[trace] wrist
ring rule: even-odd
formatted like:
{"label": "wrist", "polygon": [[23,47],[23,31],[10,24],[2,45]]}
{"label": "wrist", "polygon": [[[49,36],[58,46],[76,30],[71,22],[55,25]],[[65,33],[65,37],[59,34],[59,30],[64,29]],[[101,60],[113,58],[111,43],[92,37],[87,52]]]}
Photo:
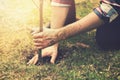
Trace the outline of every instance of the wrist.
{"label": "wrist", "polygon": [[57,37],[58,41],[60,41],[66,39],[65,33],[63,29],[64,28],[61,28],[57,30]]}

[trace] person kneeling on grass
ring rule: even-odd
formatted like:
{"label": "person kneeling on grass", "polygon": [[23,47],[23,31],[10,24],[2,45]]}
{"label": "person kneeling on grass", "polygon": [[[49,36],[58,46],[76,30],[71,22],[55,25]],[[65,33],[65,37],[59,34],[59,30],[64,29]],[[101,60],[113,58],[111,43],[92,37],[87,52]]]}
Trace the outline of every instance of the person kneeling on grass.
{"label": "person kneeling on grass", "polygon": [[77,21],[76,22],[75,13],[75,7],[74,0],[52,0],[51,5],[52,3],[52,7],[51,24],[51,29],[45,30],[42,31],[44,32],[38,32],[31,34],[33,35],[33,39],[34,43],[36,49],[43,49],[42,52],[42,57],[49,56],[51,56],[51,58],[50,62],[53,63],[54,63],[58,53],[57,54],[58,46],[58,42],[62,40],[64,40],[72,36],[74,36],[77,34],[78,34],[89,31],[93,29],[97,28],[96,33],[96,34],[95,38],[97,43],[101,49],[105,50],[109,50],[120,49],[120,36],[119,38],[120,30],[120,0],[101,0],[100,2],[100,6],[94,9],[93,12],[89,13],[88,15]]}

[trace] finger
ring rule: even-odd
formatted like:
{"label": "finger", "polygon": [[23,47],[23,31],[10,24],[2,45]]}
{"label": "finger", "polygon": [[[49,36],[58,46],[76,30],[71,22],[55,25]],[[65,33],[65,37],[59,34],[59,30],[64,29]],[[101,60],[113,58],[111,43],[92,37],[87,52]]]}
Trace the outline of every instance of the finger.
{"label": "finger", "polygon": [[31,35],[37,34],[38,32],[39,31],[35,31],[31,32]]}
{"label": "finger", "polygon": [[39,56],[38,58],[39,55],[37,54],[27,63],[28,65],[32,64],[36,64],[38,60]]}
{"label": "finger", "polygon": [[54,64],[56,59],[57,55],[52,55],[51,58],[50,62],[53,64]]}
{"label": "finger", "polygon": [[44,48],[50,46],[52,44],[50,42],[46,40],[47,41],[38,40],[34,40],[34,46],[39,47],[40,47]]}
{"label": "finger", "polygon": [[40,46],[35,46],[35,48],[36,50],[41,49],[45,48],[44,47],[39,45]]}
{"label": "finger", "polygon": [[34,47],[37,49],[42,49],[47,47],[48,45],[45,44],[47,43],[34,43]]}
{"label": "finger", "polygon": [[42,32],[37,33],[33,34],[33,38],[35,39],[40,38],[44,37],[43,36]]}
{"label": "finger", "polygon": [[40,46],[44,46],[40,43],[34,43],[34,46],[39,47]]}
{"label": "finger", "polygon": [[31,34],[34,34],[39,32],[39,28],[32,28],[31,30]]}
{"label": "finger", "polygon": [[42,47],[42,48],[47,46],[46,43],[42,42],[34,42],[34,46],[37,47]]}
{"label": "finger", "polygon": [[43,41],[43,39],[34,39],[32,40],[36,43],[42,43]]}

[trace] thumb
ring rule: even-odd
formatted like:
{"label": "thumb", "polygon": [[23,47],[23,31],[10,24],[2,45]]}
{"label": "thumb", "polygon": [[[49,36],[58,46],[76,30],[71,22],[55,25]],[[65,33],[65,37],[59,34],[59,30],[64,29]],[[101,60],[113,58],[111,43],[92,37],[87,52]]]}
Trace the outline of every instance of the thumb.
{"label": "thumb", "polygon": [[39,32],[39,28],[32,28],[31,30],[31,34],[34,34]]}
{"label": "thumb", "polygon": [[51,58],[50,62],[53,64],[54,64],[56,59],[57,55],[52,55]]}

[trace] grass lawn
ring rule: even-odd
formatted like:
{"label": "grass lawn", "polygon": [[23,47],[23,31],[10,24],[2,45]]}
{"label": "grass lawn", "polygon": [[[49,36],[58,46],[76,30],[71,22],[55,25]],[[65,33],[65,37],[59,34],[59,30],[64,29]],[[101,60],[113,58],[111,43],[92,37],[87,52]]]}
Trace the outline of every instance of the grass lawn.
{"label": "grass lawn", "polygon": [[[59,52],[59,56],[57,57],[56,64],[50,64],[49,62],[49,58],[44,58],[43,64],[39,65],[40,66],[32,65],[28,66],[26,63],[30,57],[30,53],[32,53],[33,48],[32,39],[28,28],[31,28],[35,26],[38,26],[38,20],[39,22],[38,15],[38,8],[33,4],[32,0],[13,0],[13,3],[9,0],[1,0],[0,3],[0,80],[120,80],[120,50],[116,51],[104,51],[100,50],[96,43],[94,38],[95,36],[95,30],[85,33],[76,36],[60,42]],[[94,7],[98,5],[98,0],[95,1],[91,0],[76,0],[76,5],[77,17],[81,18],[91,12]],[[44,7],[44,24],[46,24],[50,19],[50,9],[49,2],[46,1],[48,0],[45,0]],[[89,48],[85,48],[78,45],[76,44],[79,43],[84,43],[90,46]],[[35,3],[37,3],[37,0],[36,1]]]}

